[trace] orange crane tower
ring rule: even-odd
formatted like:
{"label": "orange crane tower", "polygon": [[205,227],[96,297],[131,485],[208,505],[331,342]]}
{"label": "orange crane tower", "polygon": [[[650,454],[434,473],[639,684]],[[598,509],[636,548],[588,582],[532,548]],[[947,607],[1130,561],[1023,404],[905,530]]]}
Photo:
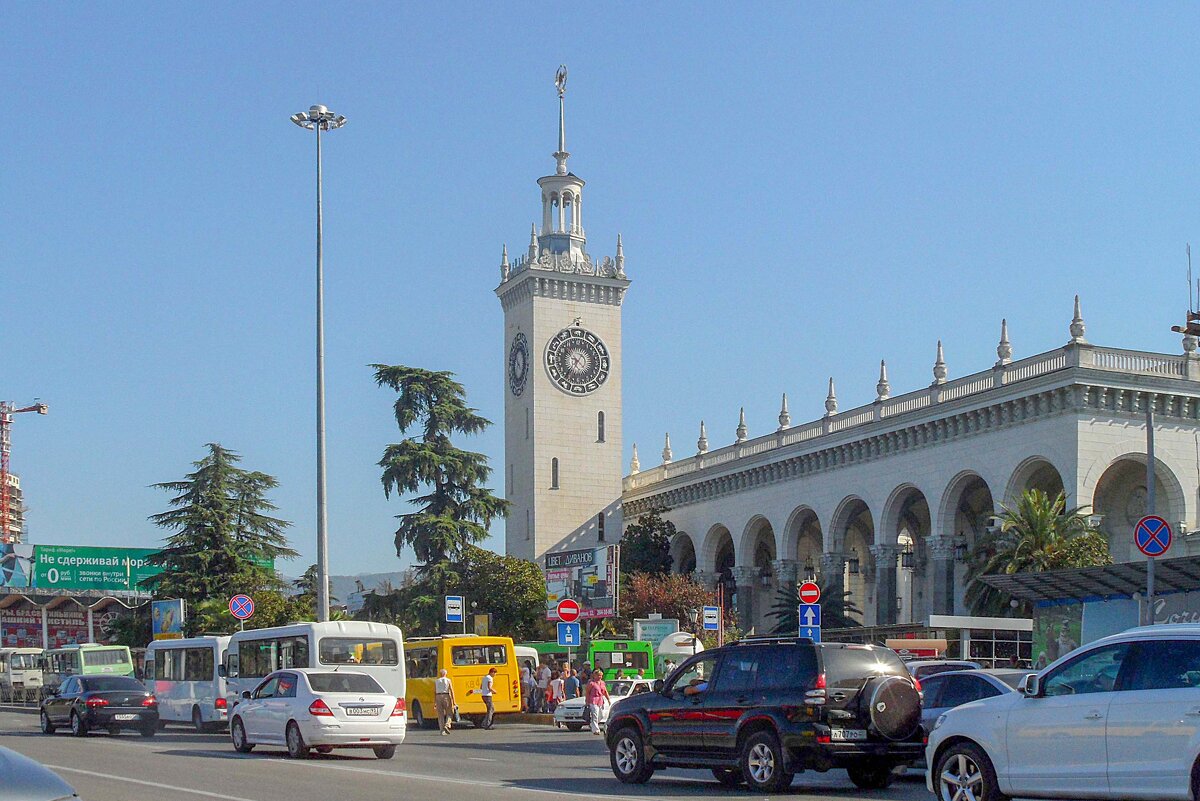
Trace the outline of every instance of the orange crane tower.
{"label": "orange crane tower", "polygon": [[12,518],[10,506],[9,467],[11,444],[11,426],[14,414],[26,412],[36,412],[42,415],[48,414],[48,404],[38,401],[28,407],[16,408],[14,403],[0,401],[0,543],[10,543],[13,538],[9,533]]}

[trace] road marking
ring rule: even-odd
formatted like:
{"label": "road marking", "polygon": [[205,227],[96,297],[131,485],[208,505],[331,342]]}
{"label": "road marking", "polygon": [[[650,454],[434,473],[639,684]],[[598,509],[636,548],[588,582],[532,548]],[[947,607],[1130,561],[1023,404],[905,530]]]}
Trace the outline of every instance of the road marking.
{"label": "road marking", "polygon": [[161,783],[135,779],[75,768],[48,764],[45,766],[53,770],[76,773],[88,776],[178,792],[231,801],[255,801],[255,800],[232,796],[226,794],[209,792]]}
{"label": "road marking", "polygon": [[472,757],[467,757],[468,760],[475,761],[492,762],[496,762],[497,760],[492,758]]}

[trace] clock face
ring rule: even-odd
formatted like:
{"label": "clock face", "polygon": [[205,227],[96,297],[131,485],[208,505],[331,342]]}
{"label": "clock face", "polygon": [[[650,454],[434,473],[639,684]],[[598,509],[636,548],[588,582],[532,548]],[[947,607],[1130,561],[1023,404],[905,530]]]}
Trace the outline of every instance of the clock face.
{"label": "clock face", "polygon": [[523,392],[527,381],[529,370],[529,352],[527,340],[523,333],[518,333],[512,343],[508,357],[508,379],[510,390],[514,396],[520,396]]}
{"label": "clock face", "polygon": [[550,378],[562,391],[575,395],[586,395],[596,390],[607,380],[610,367],[610,358],[606,346],[597,335],[578,326],[574,326],[562,330],[552,338],[546,346],[545,363]]}

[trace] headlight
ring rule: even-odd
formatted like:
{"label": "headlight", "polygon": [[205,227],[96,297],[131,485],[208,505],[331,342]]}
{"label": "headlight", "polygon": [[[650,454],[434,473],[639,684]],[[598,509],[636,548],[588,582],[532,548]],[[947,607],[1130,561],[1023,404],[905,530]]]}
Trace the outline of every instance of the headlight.
{"label": "headlight", "polygon": [[944,713],[937,718],[933,728],[935,730],[939,728],[943,724],[946,719],[947,715]]}

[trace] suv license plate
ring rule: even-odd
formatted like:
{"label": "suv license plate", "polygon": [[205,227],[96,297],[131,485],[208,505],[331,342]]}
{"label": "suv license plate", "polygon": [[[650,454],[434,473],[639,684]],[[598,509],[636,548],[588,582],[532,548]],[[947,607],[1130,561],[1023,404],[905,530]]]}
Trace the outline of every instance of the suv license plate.
{"label": "suv license plate", "polygon": [[832,741],[862,741],[867,739],[867,734],[866,730],[858,729],[831,729],[830,737]]}
{"label": "suv license plate", "polygon": [[378,714],[380,707],[347,707],[345,710],[348,716],[374,716]]}
{"label": "suv license plate", "polygon": [[138,716],[135,714],[117,714],[113,716],[115,721],[131,721],[137,719]]}

